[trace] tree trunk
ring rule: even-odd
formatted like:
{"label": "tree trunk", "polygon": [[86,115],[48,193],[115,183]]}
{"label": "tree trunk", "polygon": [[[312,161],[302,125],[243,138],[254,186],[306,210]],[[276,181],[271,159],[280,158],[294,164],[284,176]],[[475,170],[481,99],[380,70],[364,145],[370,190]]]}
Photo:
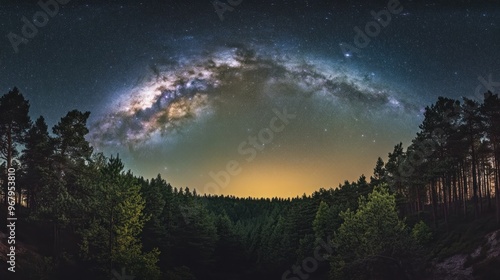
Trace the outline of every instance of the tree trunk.
{"label": "tree trunk", "polygon": [[458,202],[459,200],[457,190],[457,175],[455,170],[453,177],[452,182],[453,180],[453,208],[454,214],[457,215],[458,213]]}
{"label": "tree trunk", "polygon": [[485,189],[488,205],[488,211],[492,210],[491,209],[491,169],[489,169],[489,172],[486,172],[486,169],[485,169],[483,181],[485,182]]}
{"label": "tree trunk", "polygon": [[442,182],[443,200],[443,211],[446,228],[448,229],[448,206],[447,191],[448,179],[447,181],[443,175]]}
{"label": "tree trunk", "polygon": [[436,184],[435,179],[432,179],[431,182],[431,197],[433,212],[432,210],[433,216],[434,229],[435,228],[437,228],[437,201]]}
{"label": "tree trunk", "polygon": [[469,197],[468,192],[467,176],[466,171],[466,167],[464,162],[462,165],[462,171],[463,189],[463,201],[464,217],[467,218],[467,202]]}
{"label": "tree trunk", "polygon": [[473,189],[473,193],[474,213],[474,218],[477,219],[478,217],[479,211],[478,206],[478,183],[477,179],[476,160],[476,155],[473,141],[471,138],[471,146],[472,152],[471,150],[472,160],[472,171]]}
{"label": "tree trunk", "polygon": [[[477,167],[477,175],[478,193],[478,202],[479,214],[483,212],[483,196],[484,194],[482,190],[483,188],[483,186],[481,178],[482,174],[481,171],[481,164],[480,165],[475,167]],[[481,163],[481,161],[479,162]]]}
{"label": "tree trunk", "polygon": [[497,157],[496,161],[495,172],[495,194],[496,208],[496,212],[497,224],[500,224],[500,192],[499,194],[500,188],[500,177],[499,179],[500,173],[500,161]]}

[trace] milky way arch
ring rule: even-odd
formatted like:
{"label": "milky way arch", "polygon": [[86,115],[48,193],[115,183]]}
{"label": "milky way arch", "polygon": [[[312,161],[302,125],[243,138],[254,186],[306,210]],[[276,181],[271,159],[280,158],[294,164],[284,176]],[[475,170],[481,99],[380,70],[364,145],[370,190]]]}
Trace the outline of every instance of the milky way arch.
{"label": "milky way arch", "polygon": [[[277,98],[287,94],[286,88],[293,88],[303,94],[303,98],[314,96],[337,105],[361,107],[366,111],[379,112],[418,112],[418,109],[389,86],[374,82],[371,77],[374,73],[361,75],[354,71],[320,61],[287,55],[265,54],[252,49],[239,46],[230,48],[222,48],[195,58],[186,59],[174,66],[155,67],[147,80],[142,82],[132,90],[118,97],[116,101],[106,108],[106,113],[92,125],[90,141],[98,147],[109,146],[127,146],[134,149],[165,140],[182,132],[186,125],[209,118],[219,109],[222,100],[226,98],[241,98],[240,102],[244,103],[250,98]],[[252,96],[242,96],[241,92],[229,90],[236,83],[242,86],[254,86],[259,83]]]}

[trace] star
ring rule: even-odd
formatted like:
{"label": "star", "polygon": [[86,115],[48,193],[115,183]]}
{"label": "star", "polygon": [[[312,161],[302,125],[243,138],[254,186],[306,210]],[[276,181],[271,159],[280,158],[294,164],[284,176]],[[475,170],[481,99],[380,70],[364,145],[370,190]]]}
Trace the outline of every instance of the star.
{"label": "star", "polygon": [[[260,174],[257,170],[283,168],[285,178],[291,178],[287,188],[312,192],[310,173],[317,172],[314,184],[325,185],[373,171],[363,163],[387,154],[387,143],[410,142],[423,118],[423,109],[441,96],[459,99],[477,88],[481,91],[487,88],[477,77],[495,77],[500,57],[497,44],[491,43],[497,34],[499,7],[465,4],[461,12],[448,5],[414,2],[399,14],[376,36],[366,35],[365,24],[374,22],[371,4],[361,3],[345,5],[335,4],[335,10],[310,0],[306,11],[304,2],[288,1],[286,5],[277,1],[239,6],[221,23],[216,13],[203,11],[212,6],[184,1],[167,8],[162,1],[147,2],[124,0],[119,3],[74,3],[64,8],[44,27],[37,28],[37,34],[14,50],[7,37],[1,55],[0,76],[4,94],[13,86],[18,86],[29,100],[31,118],[43,115],[50,127],[70,110],[90,111],[87,139],[95,149],[107,155],[120,152],[127,168],[144,177],[156,177],[155,171],[167,174],[174,186],[203,186],[209,176],[203,179],[191,175],[226,169],[227,162],[234,159],[245,163],[261,146],[239,149],[239,145],[250,136],[258,136],[261,129],[272,128],[282,131],[273,135],[273,153],[264,153],[244,167],[245,171],[258,173],[251,185],[265,185],[280,180]],[[18,5],[2,9],[0,27],[6,35],[12,32],[24,37],[22,15],[31,18],[37,5]],[[307,156],[339,172],[335,175],[303,162],[300,173],[287,165],[290,161]],[[225,191],[236,194],[250,194],[247,175],[241,174]],[[278,118],[271,123],[274,108],[280,112],[284,108],[294,108],[295,119],[285,125]],[[356,146],[365,141],[372,143],[368,152]],[[355,47],[342,52],[340,41]],[[290,195],[282,189],[275,187],[277,195]],[[367,37],[370,41],[365,47],[359,47]],[[436,26],[449,27],[435,31]],[[353,31],[357,26],[363,34]]]}

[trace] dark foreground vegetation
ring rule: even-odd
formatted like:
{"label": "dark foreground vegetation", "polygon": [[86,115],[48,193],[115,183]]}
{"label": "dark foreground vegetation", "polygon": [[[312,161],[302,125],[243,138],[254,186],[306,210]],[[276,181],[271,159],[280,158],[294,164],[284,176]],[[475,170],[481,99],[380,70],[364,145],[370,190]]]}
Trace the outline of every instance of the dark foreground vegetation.
{"label": "dark foreground vegetation", "polygon": [[[95,152],[86,140],[88,112],[70,111],[50,132],[42,116],[32,122],[29,117],[29,103],[16,88],[0,98],[0,142],[2,197],[0,219],[5,222],[9,214],[7,206],[8,183],[7,170],[16,169],[16,273],[9,272],[5,257],[8,252],[7,240],[3,238],[0,247],[0,279],[129,279],[116,277],[124,272],[138,279],[202,280],[207,279],[425,279],[432,276],[439,261],[457,254],[469,255],[463,267],[472,268],[472,276],[478,279],[499,279],[500,259],[487,256],[492,243],[484,244],[484,235],[499,229],[500,209],[499,183],[500,159],[500,101],[497,95],[487,93],[482,104],[468,99],[461,101],[442,98],[426,109],[425,118],[412,144],[405,149],[399,143],[389,155],[387,163],[378,158],[372,177],[368,179],[363,175],[355,182],[346,182],[335,189],[321,189],[310,195],[286,199],[280,198],[264,199],[198,195],[194,189],[173,187],[160,176],[147,180],[126,171],[118,156],[109,158]],[[483,244],[478,254],[470,253]],[[1,233],[8,232],[2,221]]]}

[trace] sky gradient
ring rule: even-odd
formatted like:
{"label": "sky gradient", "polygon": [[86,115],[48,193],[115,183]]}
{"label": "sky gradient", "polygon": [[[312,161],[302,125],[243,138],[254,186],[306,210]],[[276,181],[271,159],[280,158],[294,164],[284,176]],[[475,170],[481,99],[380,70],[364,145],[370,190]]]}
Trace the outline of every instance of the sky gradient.
{"label": "sky gradient", "polygon": [[15,2],[0,4],[0,30],[4,36],[0,43],[0,88],[4,94],[16,85],[30,101],[32,119],[44,114],[50,127],[70,110],[91,111],[89,140],[96,150],[107,155],[119,153],[127,168],[148,179],[159,174],[175,187],[195,188],[198,192],[260,197],[293,197],[322,188],[335,187],[345,180],[355,180],[363,173],[369,178],[378,156],[384,159],[398,142],[406,144],[413,138],[423,117],[423,109],[435,101],[438,96],[479,98],[476,92],[486,91],[488,81],[500,81],[500,5],[494,1],[472,4],[448,4],[444,2],[376,1],[368,4],[361,1],[342,2],[324,1],[232,1],[225,4],[232,9],[219,14],[209,0],[198,4],[172,1],[112,1],[106,3],[73,0],[59,7],[33,37],[18,45],[17,54],[10,35],[23,36],[23,16],[30,20],[43,8],[34,1]]}

